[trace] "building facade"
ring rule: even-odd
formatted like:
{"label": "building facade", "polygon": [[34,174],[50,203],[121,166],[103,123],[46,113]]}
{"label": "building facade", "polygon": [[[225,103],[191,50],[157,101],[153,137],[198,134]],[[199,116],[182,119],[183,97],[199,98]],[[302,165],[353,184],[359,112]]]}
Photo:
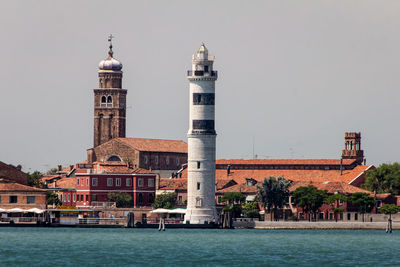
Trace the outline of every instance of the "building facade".
{"label": "building facade", "polygon": [[216,222],[217,217],[215,199],[215,170],[216,148],[215,113],[215,82],[217,79],[217,72],[213,70],[214,57],[208,55],[208,51],[203,43],[198,51],[193,55],[192,62],[192,70],[188,71],[188,79],[190,83],[190,109],[188,139],[188,171],[187,194],[187,208],[185,216],[185,223],[202,224],[208,222]]}
{"label": "building facade", "polygon": [[25,210],[35,208],[42,209],[46,209],[47,205],[47,195],[46,190],[41,189],[24,185],[5,179],[0,179],[0,208],[4,209],[8,209],[19,208]]}
{"label": "building facade", "polygon": [[[77,169],[76,174],[76,199],[73,194],[71,198],[75,203],[76,207],[81,208],[105,207],[106,203],[111,201],[107,198],[109,193],[126,193],[132,197],[132,207],[150,207],[154,201],[155,197],[155,189],[156,175],[150,171],[139,168],[132,168],[121,162],[99,162],[93,164],[91,168]],[[68,203],[71,199],[67,199]]]}

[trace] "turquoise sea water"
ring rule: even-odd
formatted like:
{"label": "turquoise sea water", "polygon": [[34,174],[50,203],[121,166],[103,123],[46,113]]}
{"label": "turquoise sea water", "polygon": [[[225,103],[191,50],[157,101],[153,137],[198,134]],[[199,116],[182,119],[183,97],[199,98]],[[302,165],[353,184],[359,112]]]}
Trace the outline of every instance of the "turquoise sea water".
{"label": "turquoise sea water", "polygon": [[1,227],[0,232],[0,266],[125,266],[129,265],[158,266],[191,266],[195,265],[208,266],[275,266],[279,265],[316,266],[400,266],[400,232],[396,231],[392,234],[387,234],[383,231],[289,230],[216,230],[194,229],[168,229],[164,232],[159,232],[155,229],[97,229],[75,228],[15,228]]}

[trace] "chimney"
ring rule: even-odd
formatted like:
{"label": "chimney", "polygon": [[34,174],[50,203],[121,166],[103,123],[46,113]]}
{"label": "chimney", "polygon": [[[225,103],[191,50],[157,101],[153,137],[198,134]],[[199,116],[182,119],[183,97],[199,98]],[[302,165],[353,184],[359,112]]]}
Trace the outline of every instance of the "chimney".
{"label": "chimney", "polygon": [[364,165],[366,165],[366,158],[364,158]]}
{"label": "chimney", "polygon": [[20,171],[22,170],[22,166],[21,165],[17,165],[16,168],[19,172]]}
{"label": "chimney", "polygon": [[60,172],[62,169],[62,165],[58,165],[57,167],[57,171]]}
{"label": "chimney", "polygon": [[70,170],[73,170],[74,169],[74,165],[70,165]]}

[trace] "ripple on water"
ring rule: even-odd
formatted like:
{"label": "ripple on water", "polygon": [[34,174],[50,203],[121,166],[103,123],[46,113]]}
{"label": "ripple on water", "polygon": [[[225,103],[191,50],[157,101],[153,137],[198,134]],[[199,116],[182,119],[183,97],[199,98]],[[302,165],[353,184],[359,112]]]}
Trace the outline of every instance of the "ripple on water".
{"label": "ripple on water", "polygon": [[164,232],[159,232],[155,229],[97,229],[75,228],[0,228],[0,266],[28,266],[70,266],[85,265],[89,266],[132,265],[166,265],[183,266],[192,265],[213,266],[282,265],[313,266],[352,266],[356,265],[377,266],[395,266],[400,264],[397,254],[400,246],[400,235],[396,230],[391,236],[383,231],[289,230],[243,230],[191,229],[168,229]]}

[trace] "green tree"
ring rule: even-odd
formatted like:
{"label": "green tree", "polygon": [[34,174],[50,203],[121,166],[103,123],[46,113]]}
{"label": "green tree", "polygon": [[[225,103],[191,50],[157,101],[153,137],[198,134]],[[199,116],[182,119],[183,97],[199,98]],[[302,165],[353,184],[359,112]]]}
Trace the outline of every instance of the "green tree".
{"label": "green tree", "polygon": [[46,174],[53,175],[57,174],[58,170],[57,168],[50,168],[52,169],[48,170]]}
{"label": "green tree", "polygon": [[62,204],[62,203],[58,196],[55,192],[51,191],[47,191],[47,204],[49,205],[53,205],[53,204],[57,206],[63,205]]}
{"label": "green tree", "polygon": [[272,222],[272,213],[274,218],[278,221],[277,210],[283,208],[284,205],[288,204],[289,192],[290,181],[285,179],[282,175],[277,178],[271,176],[267,179],[266,177],[261,184],[261,187],[258,187],[257,196],[258,201],[261,203],[270,215]]}
{"label": "green tree", "polygon": [[228,204],[240,203],[244,201],[245,199],[244,195],[242,193],[238,192],[227,192],[222,196],[221,201],[226,202],[228,202]]}
{"label": "green tree", "polygon": [[334,213],[336,223],[338,220],[338,214],[342,213],[344,210],[344,209],[339,207],[339,202],[347,202],[348,198],[347,196],[340,194],[332,194],[334,195],[330,195],[325,199],[325,203],[330,204]]}
{"label": "green tree", "polygon": [[310,212],[312,212],[314,216],[314,220],[316,220],[316,215],[319,209],[324,203],[324,202],[327,197],[327,191],[325,190],[318,190],[315,186],[309,185],[311,186],[297,188],[292,194],[293,198],[293,201],[295,205],[301,207],[303,211],[309,215],[309,221],[310,219]]}
{"label": "green tree", "polygon": [[400,207],[394,204],[386,204],[379,208],[379,211],[380,213],[389,214],[389,220],[391,220],[391,215],[400,212]]}
{"label": "green tree", "polygon": [[257,202],[250,202],[243,204],[242,207],[241,206],[245,218],[258,218],[259,216],[259,211],[258,207]]}
{"label": "green tree", "polygon": [[171,192],[164,192],[156,197],[154,202],[152,206],[156,209],[158,208],[162,208],[169,209],[173,208],[176,202],[176,197],[175,193]]}
{"label": "green tree", "polygon": [[231,211],[233,217],[240,217],[242,210],[242,208],[240,204],[245,200],[245,198],[243,194],[239,192],[227,192],[222,196],[221,201],[229,203],[223,208],[223,211]]}
{"label": "green tree", "polygon": [[368,193],[357,192],[352,194],[349,198],[350,203],[356,208],[358,212],[362,213],[363,217],[363,223],[364,221],[364,214],[367,213],[371,212],[374,207],[375,207],[376,203],[375,199],[368,194]]}
{"label": "green tree", "polygon": [[29,173],[27,174],[28,178],[28,185],[31,186],[41,188],[45,188],[45,185],[42,181],[41,183],[41,179],[43,175],[42,173],[38,171],[34,171],[33,173]]}
{"label": "green tree", "polygon": [[132,200],[132,196],[126,193],[108,193],[107,197],[108,201],[115,202],[116,202],[116,207],[119,208],[125,208],[132,207],[133,205]]}
{"label": "green tree", "polygon": [[400,194],[400,164],[396,162],[392,164],[382,164],[378,167],[372,170],[368,170],[366,174],[366,178],[365,182],[362,187],[368,190],[378,193],[390,193],[396,195]]}

